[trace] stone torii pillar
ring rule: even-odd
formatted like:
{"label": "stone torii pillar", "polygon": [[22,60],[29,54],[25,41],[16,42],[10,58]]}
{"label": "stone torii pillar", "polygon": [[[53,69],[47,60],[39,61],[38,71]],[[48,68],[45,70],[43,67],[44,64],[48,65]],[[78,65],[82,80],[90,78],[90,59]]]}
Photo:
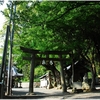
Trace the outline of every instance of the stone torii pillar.
{"label": "stone torii pillar", "polygon": [[28,95],[35,95],[34,90],[34,74],[35,62],[35,54],[32,54],[31,59],[31,63],[30,76],[29,89],[29,93],[25,94]]}
{"label": "stone torii pillar", "polygon": [[[63,93],[67,92],[67,88],[65,80],[65,74],[63,65],[63,61],[61,60],[60,60],[61,70],[61,79],[62,91]],[[62,58],[62,55],[59,55],[60,59],[63,59]]]}

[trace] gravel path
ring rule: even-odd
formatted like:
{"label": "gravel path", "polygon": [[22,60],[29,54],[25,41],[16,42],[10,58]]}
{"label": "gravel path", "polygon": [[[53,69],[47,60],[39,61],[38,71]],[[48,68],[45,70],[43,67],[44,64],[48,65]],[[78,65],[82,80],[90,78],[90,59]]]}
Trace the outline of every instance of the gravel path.
{"label": "gravel path", "polygon": [[8,97],[9,96],[4,97],[7,99],[14,99],[12,98],[17,99],[17,98],[20,99],[37,99],[41,100],[39,99],[46,100],[59,100],[74,99],[99,99],[100,100],[100,87],[99,86],[95,88],[98,89],[94,92],[82,93],[83,92],[79,93],[72,93],[70,88],[68,91],[69,92],[63,93],[62,94],[62,90],[54,88],[54,89],[39,88],[34,88],[34,93],[36,94],[32,95],[26,95],[28,92],[28,88],[23,87],[25,88],[13,88],[12,91],[13,95]]}

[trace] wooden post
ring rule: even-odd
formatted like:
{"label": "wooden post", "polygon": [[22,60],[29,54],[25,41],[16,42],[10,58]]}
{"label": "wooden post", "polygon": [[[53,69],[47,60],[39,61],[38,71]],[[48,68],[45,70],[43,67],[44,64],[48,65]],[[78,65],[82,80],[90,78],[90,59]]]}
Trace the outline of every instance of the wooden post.
{"label": "wooden post", "polygon": [[7,93],[8,95],[12,95],[12,55],[13,41],[14,36],[15,24],[15,19],[16,7],[15,3],[11,2],[11,6],[10,19],[9,24],[10,26],[12,22],[12,30],[10,34],[10,44],[9,55],[9,59],[8,70],[9,70],[8,73],[9,71],[8,75],[7,88]]}
{"label": "wooden post", "polygon": [[[65,92],[67,92],[67,87],[65,81],[65,74],[63,66],[63,61],[62,60],[60,61],[61,69],[61,80],[62,90],[63,94]],[[61,57],[59,58],[62,58],[62,55],[58,55]]]}
{"label": "wooden post", "polygon": [[33,89],[34,87],[33,83],[34,85],[34,73],[35,61],[35,54],[32,54],[31,64],[30,75],[29,90],[28,96],[29,95],[33,95],[34,93]]}

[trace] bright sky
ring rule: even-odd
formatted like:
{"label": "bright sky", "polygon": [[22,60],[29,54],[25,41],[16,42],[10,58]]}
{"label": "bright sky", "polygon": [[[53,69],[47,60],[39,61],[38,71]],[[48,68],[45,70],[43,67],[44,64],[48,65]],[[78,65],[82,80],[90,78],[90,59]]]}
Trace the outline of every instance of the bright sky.
{"label": "bright sky", "polygon": [[[4,16],[1,12],[2,11],[7,7],[6,4],[8,1],[9,0],[4,0],[4,1],[3,5],[0,5],[0,31],[3,27],[3,25],[5,21],[5,17]],[[2,35],[0,35],[0,48],[2,48],[4,47],[2,47],[4,44],[4,37],[3,39]],[[1,49],[0,54],[1,57],[2,55],[2,51],[3,53],[2,49]]]}
{"label": "bright sky", "polygon": [[[3,25],[4,21],[5,23],[5,18],[3,14],[0,12],[0,31],[2,29]],[[9,0],[4,0],[4,1],[3,5],[0,5],[0,11],[2,11],[6,8],[6,4],[8,1]]]}

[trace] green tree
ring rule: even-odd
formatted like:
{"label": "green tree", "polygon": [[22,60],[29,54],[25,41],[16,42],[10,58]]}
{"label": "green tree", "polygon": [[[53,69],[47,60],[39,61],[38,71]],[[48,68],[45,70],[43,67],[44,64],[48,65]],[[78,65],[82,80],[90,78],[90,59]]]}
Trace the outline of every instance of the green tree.
{"label": "green tree", "polygon": [[[99,24],[100,18],[99,20],[100,14],[99,16],[100,8],[100,2],[89,2],[81,1],[83,2],[78,1],[70,2],[63,2],[59,1],[57,2],[49,1],[51,2],[43,1],[41,2],[37,1],[33,2],[27,1],[29,2],[16,2],[17,6],[16,19],[15,24],[16,22],[15,33],[14,44],[18,45],[19,46],[23,46],[29,48],[35,49],[43,51],[50,50],[58,50],[65,51],[63,50],[69,51],[69,54],[68,55],[74,51],[73,56],[74,59],[79,59],[81,55],[85,60],[86,58],[92,69],[93,79],[92,83],[94,84],[95,82],[95,70],[92,68],[96,68],[94,67],[94,61],[98,61],[93,58],[97,57],[98,59],[100,58],[95,55],[100,55],[100,42],[99,38],[100,32]],[[20,50],[19,50],[17,46],[16,45],[13,49],[15,50],[14,54],[20,54]],[[95,85],[91,85],[91,89],[94,89]],[[70,57],[69,55],[69,59],[73,59]],[[22,61],[19,58],[18,59],[18,60]],[[22,55],[18,56],[20,57]]]}

